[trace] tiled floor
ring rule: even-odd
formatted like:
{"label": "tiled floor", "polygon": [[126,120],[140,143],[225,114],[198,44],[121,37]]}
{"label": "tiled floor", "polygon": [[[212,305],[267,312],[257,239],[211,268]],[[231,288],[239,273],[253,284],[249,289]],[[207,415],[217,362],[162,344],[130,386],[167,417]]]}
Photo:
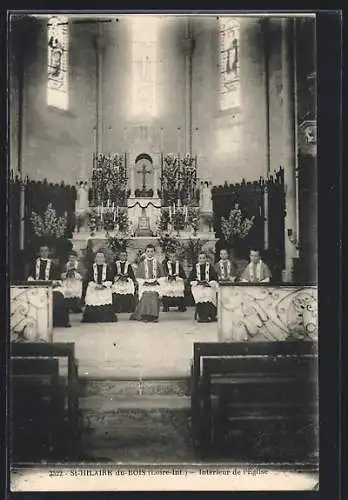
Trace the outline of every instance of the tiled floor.
{"label": "tiled floor", "polygon": [[189,375],[190,363],[193,353],[193,342],[210,342],[217,341],[217,323],[199,324],[194,320],[194,309],[190,307],[186,313],[180,313],[174,310],[168,313],[161,313],[159,323],[142,323],[129,320],[129,314],[119,314],[117,323],[91,324],[81,324],[81,315],[71,315],[72,328],[54,328],[54,342],[74,342],[79,366],[79,376],[93,378],[136,378],[181,377]]}

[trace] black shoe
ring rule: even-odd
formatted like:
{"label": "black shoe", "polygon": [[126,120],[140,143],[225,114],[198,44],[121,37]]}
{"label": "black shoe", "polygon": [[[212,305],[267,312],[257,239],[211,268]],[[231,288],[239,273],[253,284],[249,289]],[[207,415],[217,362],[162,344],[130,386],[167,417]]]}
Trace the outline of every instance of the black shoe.
{"label": "black shoe", "polygon": [[65,325],[66,328],[70,328],[71,326],[71,324],[69,323]]}
{"label": "black shoe", "polygon": [[163,312],[169,312],[169,307],[163,307]]}
{"label": "black shoe", "polygon": [[188,309],[184,306],[181,306],[178,308],[179,312],[186,312],[187,310]]}

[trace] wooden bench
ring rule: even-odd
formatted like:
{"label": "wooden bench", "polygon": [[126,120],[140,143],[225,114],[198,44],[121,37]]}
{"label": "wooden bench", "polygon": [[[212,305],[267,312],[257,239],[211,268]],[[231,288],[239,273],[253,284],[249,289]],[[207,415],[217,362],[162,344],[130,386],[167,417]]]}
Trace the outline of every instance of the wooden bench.
{"label": "wooden bench", "polygon": [[[13,442],[13,459],[35,457],[35,453],[43,459],[49,454],[70,453],[74,448],[74,440],[77,436],[78,430],[78,371],[75,356],[75,347],[73,343],[59,343],[55,344],[41,343],[12,343],[10,353],[10,391],[11,415]],[[62,376],[59,364],[60,358],[66,358],[68,369],[67,377]],[[31,447],[25,452],[24,442],[32,443]]]}
{"label": "wooden bench", "polygon": [[193,439],[199,453],[204,457],[225,457],[248,460],[255,459],[290,461],[307,460],[310,455],[315,452],[317,425],[317,355],[314,344],[310,342],[264,342],[260,343],[203,343],[194,345],[194,360],[192,370],[191,402]]}

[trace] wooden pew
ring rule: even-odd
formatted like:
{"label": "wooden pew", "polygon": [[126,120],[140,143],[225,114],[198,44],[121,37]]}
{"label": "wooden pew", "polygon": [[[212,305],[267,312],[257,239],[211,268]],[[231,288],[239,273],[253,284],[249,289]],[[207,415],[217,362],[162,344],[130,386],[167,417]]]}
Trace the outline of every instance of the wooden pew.
{"label": "wooden pew", "polygon": [[284,460],[293,461],[307,459],[316,446],[317,404],[316,392],[317,384],[317,355],[315,345],[310,342],[264,342],[262,343],[203,343],[194,345],[194,360],[192,370],[191,402],[193,438],[197,449],[203,457],[213,456],[246,459]]}
{"label": "wooden pew", "polygon": [[59,364],[57,359],[19,359],[11,359],[10,370],[10,395],[11,447],[11,457],[13,462],[20,462],[30,460],[36,460],[50,455],[52,449],[56,449],[58,444],[60,431],[59,421],[62,411],[62,401],[59,388]]}
{"label": "wooden pew", "polygon": [[[77,436],[78,430],[78,370],[75,355],[75,347],[73,343],[12,343],[10,353],[11,364],[10,377],[10,389],[12,398],[12,426],[15,430],[14,434],[21,435],[30,434],[30,428],[37,423],[47,431],[43,438],[44,448],[40,447],[39,442],[36,448],[39,454],[46,453],[50,450],[54,453],[71,453],[74,449],[74,440]],[[59,358],[67,358],[68,371],[67,378],[62,376],[59,369]]]}

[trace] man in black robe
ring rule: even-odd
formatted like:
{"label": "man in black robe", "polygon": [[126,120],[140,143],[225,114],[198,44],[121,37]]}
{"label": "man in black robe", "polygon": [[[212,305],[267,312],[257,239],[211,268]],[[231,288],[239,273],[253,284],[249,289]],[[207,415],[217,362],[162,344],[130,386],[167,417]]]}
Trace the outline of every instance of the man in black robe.
{"label": "man in black robe", "polygon": [[170,307],[177,307],[180,312],[186,311],[185,299],[184,296],[186,275],[182,265],[177,257],[175,252],[169,252],[162,264],[165,279],[163,285],[163,295],[162,299],[163,307],[163,312],[168,312]]}
{"label": "man in black robe", "polygon": [[197,321],[201,323],[215,321],[217,320],[217,309],[216,305],[217,303],[216,296],[217,298],[218,277],[214,267],[209,262],[204,251],[199,254],[197,265],[194,265],[189,277],[189,282],[191,286],[191,290],[196,306],[196,315]]}
{"label": "man in black robe", "polygon": [[131,314],[135,309],[135,303],[136,281],[134,271],[132,265],[127,259],[127,250],[120,251],[119,259],[115,263],[115,274],[114,283],[112,288],[113,296],[113,305],[116,313],[126,312]]}
{"label": "man in black robe", "polygon": [[63,292],[59,290],[59,281],[61,277],[58,266],[57,267],[49,257],[49,248],[45,245],[40,247],[40,256],[38,257],[33,265],[29,274],[28,281],[53,281],[53,327],[70,327],[69,313]]}

